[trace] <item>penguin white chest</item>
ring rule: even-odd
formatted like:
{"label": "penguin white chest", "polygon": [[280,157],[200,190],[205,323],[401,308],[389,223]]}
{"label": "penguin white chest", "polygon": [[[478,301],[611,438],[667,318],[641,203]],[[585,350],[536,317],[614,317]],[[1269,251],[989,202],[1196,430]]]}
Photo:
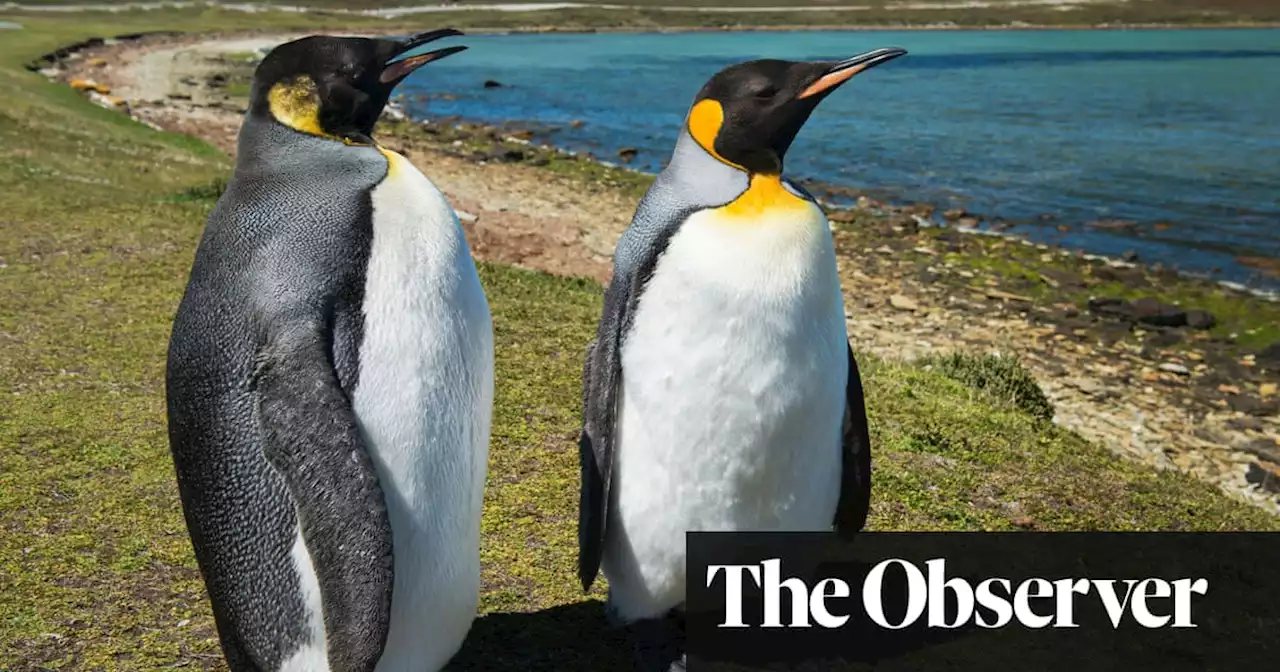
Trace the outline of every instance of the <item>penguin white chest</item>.
{"label": "penguin white chest", "polygon": [[493,397],[493,337],[488,304],[457,216],[438,189],[405,158],[386,151],[390,165],[388,176],[372,191],[373,227],[363,306],[364,334],[360,352],[360,375],[353,401],[383,487],[392,528],[394,575],[390,632],[377,672],[435,671],[458,651],[474,618],[479,594],[479,531],[487,464]]}
{"label": "penguin white chest", "polygon": [[672,238],[645,287],[624,342],[614,493],[603,565],[613,594],[612,602],[625,618],[654,617],[684,600],[684,533],[689,530],[829,530],[839,497],[842,425],[848,363],[843,303],[828,224],[816,205],[794,205],[747,218],[709,209],[692,215]]}

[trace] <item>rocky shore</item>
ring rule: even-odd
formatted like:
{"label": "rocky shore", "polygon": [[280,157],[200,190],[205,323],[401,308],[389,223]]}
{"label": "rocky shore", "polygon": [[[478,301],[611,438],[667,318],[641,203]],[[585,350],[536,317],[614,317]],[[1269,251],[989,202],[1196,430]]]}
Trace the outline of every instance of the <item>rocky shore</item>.
{"label": "rocky shore", "polygon": [[[1184,470],[1275,513],[1280,507],[1280,303],[1210,282],[1182,277],[1168,269],[1091,257],[978,229],[969,212],[934,213],[929,206],[886,204],[827,185],[809,184],[820,198],[851,201],[853,206],[829,210],[844,284],[851,342],[856,350],[903,359],[962,350],[1014,354],[1032,371],[1056,409],[1055,421],[1126,457],[1151,466]],[[530,129],[472,124],[455,119],[411,120],[392,109],[380,130],[384,143],[408,156],[442,188],[457,208],[477,256],[560,274],[588,276],[607,283],[612,249],[652,176],[537,144]],[[77,88],[100,105],[120,110],[153,127],[192,134],[233,154],[253,55],[292,35],[194,37],[166,34],[90,43],[32,65],[47,76]]]}

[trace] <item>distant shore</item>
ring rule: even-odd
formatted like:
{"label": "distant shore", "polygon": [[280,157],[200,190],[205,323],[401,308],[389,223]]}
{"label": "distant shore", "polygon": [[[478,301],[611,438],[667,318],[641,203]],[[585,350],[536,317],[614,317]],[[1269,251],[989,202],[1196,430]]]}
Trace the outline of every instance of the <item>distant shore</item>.
{"label": "distant shore", "polygon": [[1143,30],[1280,29],[1280,22],[1255,22],[1251,23],[1207,23],[1195,24],[1173,23],[1110,24],[1094,25],[1054,24],[1000,25],[952,25],[928,23],[897,25],[863,24],[825,25],[804,24],[700,26],[636,27],[568,27],[546,26],[518,28],[466,28],[468,34],[502,34],[551,33],[574,34],[613,33],[623,34],[713,32],[868,32],[935,31],[977,32],[986,31],[1048,31]]}

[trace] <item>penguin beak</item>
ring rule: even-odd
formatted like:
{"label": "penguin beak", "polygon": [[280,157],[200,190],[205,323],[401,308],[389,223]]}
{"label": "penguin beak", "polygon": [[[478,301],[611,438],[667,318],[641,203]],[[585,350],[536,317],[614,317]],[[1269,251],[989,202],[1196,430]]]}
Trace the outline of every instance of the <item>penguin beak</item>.
{"label": "penguin beak", "polygon": [[805,99],[816,95],[828,93],[857,74],[871,68],[894,59],[907,53],[905,49],[894,47],[873,50],[835,63],[823,71],[814,82],[813,82],[798,95],[796,99]]}
{"label": "penguin beak", "polygon": [[467,46],[454,46],[423,53],[396,61],[394,59],[422,45],[445,37],[460,36],[465,33],[452,28],[445,28],[418,34],[397,44],[393,58],[386,63],[379,79],[384,84],[394,84],[402,80],[415,70],[429,63],[466,50]]}

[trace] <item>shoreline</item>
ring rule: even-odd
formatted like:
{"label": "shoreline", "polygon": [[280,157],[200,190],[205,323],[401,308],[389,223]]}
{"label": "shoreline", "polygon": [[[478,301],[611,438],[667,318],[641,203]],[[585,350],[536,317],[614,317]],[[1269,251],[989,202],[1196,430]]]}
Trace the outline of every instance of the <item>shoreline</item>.
{"label": "shoreline", "polygon": [[1068,31],[1183,30],[1267,30],[1280,29],[1280,22],[1271,22],[1214,24],[1154,23],[1086,25],[1063,24],[993,25],[942,25],[930,23],[897,25],[863,24],[820,25],[806,24],[699,26],[611,27],[557,27],[553,26],[522,28],[466,28],[467,34],[484,35],[528,34],[556,33],[561,34],[650,34],[718,32],[884,32],[940,31],[969,32],[1029,31],[1034,32]]}
{"label": "shoreline", "polygon": [[[1277,514],[1280,506],[1280,302],[1242,293],[1214,281],[1180,277],[1171,271],[1068,250],[1008,234],[945,226],[921,226],[924,206],[893,205],[862,198],[852,208],[828,209],[845,293],[850,338],[856,349],[902,361],[960,350],[1011,353],[1029,367],[1057,410],[1055,421],[1123,457],[1157,469],[1177,468]],[[455,206],[477,258],[608,283],[613,247],[653,174],[535,142],[533,133],[516,125],[470,124],[456,118],[411,120],[392,109],[378,125],[382,143],[423,167]],[[158,129],[191,134],[233,155],[242,109],[219,88],[200,84],[232,68],[249,68],[245,62],[218,61],[218,54],[241,53],[294,34],[277,32],[239,40],[235,34],[158,38],[94,47],[46,77],[63,82],[88,75],[111,86],[115,103],[100,95],[94,100]]]}
{"label": "shoreline", "polygon": [[[1046,246],[1060,253],[1088,260],[1102,261],[1114,267],[1140,269],[1157,272],[1167,268],[1184,281],[1209,283],[1265,301],[1280,304],[1280,286],[1272,288],[1257,287],[1231,280],[1218,279],[1211,274],[1185,270],[1161,261],[1129,261],[1121,257],[1091,252],[1083,248],[1042,241],[1014,230],[1031,223],[1026,219],[1008,219],[973,210],[957,208],[958,213],[948,218],[946,206],[934,202],[871,198],[867,192],[883,190],[883,187],[866,190],[811,178],[798,180],[811,192],[841,197],[839,201],[818,196],[817,201],[830,214],[858,211],[857,203],[864,200],[881,209],[911,215],[920,227],[952,230],[967,235],[991,236]],[[546,137],[547,133],[539,130],[545,124],[521,119],[505,119],[501,121],[490,121],[462,116],[418,117],[411,113],[403,102],[403,94],[387,104],[391,114],[396,119],[435,127],[442,123],[503,128],[513,139],[528,134],[528,142],[540,149],[614,170],[625,171],[651,179],[656,178],[658,173],[631,167],[627,163],[607,160],[588,152],[575,151],[558,145]],[[1092,221],[1070,222],[1086,228]],[[1236,262],[1239,266],[1249,268],[1248,264]],[[1055,217],[1052,221],[1065,223]],[[1280,265],[1280,256],[1274,259]],[[971,219],[976,225],[967,224]]]}

